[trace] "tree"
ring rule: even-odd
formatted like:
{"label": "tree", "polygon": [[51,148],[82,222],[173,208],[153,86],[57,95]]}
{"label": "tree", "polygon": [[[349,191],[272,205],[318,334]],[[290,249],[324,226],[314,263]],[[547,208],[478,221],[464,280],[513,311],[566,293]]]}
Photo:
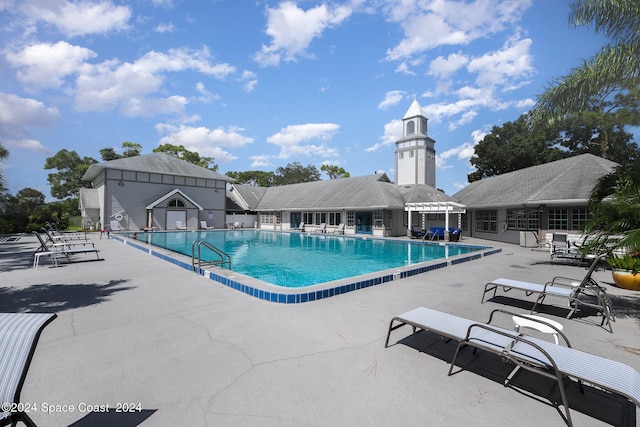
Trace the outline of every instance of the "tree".
{"label": "tree", "polygon": [[153,150],[153,152],[163,152],[170,155],[205,168],[215,171],[218,171],[218,165],[214,163],[214,157],[203,157],[198,153],[189,151],[183,145],[178,146],[170,144],[163,144]]}
{"label": "tree", "polygon": [[344,168],[336,165],[332,165],[324,164],[320,167],[322,171],[326,172],[330,179],[345,178],[351,177],[350,176],[349,172],[346,172]]}
{"label": "tree", "polygon": [[[9,152],[8,151],[5,147],[0,144],[0,160],[4,160],[5,159],[9,156]],[[5,186],[5,181],[1,168],[0,171],[0,192],[3,192],[7,190]]]}
{"label": "tree", "polygon": [[469,160],[477,170],[468,175],[468,181],[473,182],[481,179],[564,158],[568,155],[558,148],[553,146],[554,139],[558,137],[558,132],[550,127],[534,126],[529,115],[525,113],[514,122],[507,122],[501,127],[494,126],[491,131],[475,147],[475,155]]}
{"label": "tree", "polygon": [[117,159],[137,156],[141,155],[142,151],[142,145],[132,142],[126,141],[122,143],[123,154],[116,153],[115,149],[111,147],[104,148],[99,150],[101,157],[103,161],[108,161]]}
{"label": "tree", "polygon": [[[626,125],[640,125],[636,106],[631,108],[619,103],[629,94],[637,98],[632,92],[637,91],[640,80],[640,3],[636,0],[618,0],[614,1],[594,0],[576,0],[571,7],[570,22],[576,26],[594,24],[595,31],[604,33],[613,43],[605,45],[597,54],[567,75],[555,81],[539,98],[535,108],[536,119],[541,121],[556,122],[579,112],[589,111],[599,113],[611,113],[619,109],[623,111],[617,122]],[[601,155],[606,158],[609,156],[609,127],[604,120],[599,127],[603,133],[600,139]],[[602,115],[601,120],[609,116]]]}
{"label": "tree", "polygon": [[285,185],[299,183],[316,181],[320,180],[321,173],[318,170],[314,165],[309,165],[304,167],[298,162],[288,163],[285,167],[278,167],[275,172],[274,179],[274,185]]}
{"label": "tree", "polygon": [[88,157],[80,158],[76,151],[70,151],[62,149],[52,157],[47,158],[45,162],[44,169],[58,169],[57,173],[49,173],[47,179],[51,187],[51,195],[56,198],[60,199],[64,199],[68,197],[77,197],[80,188],[86,187],[90,187],[90,183],[82,180],[82,177],[91,164],[98,163],[95,159]]}
{"label": "tree", "polygon": [[247,171],[245,172],[227,172],[226,175],[230,177],[235,179],[237,184],[240,184],[254,186],[269,187],[273,185],[274,177],[274,172],[256,171]]}

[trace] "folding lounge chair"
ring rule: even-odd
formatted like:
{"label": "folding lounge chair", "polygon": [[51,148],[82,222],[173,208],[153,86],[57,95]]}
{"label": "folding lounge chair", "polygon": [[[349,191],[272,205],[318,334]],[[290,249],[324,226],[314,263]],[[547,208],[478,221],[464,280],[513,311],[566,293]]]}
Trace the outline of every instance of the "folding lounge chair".
{"label": "folding lounge chair", "polygon": [[52,235],[48,229],[43,227],[42,229],[47,236],[48,240],[52,246],[57,247],[61,246],[71,248],[71,247],[84,246],[90,245],[91,247],[95,247],[94,243],[88,240],[82,239],[67,239],[62,236],[56,236]]}
{"label": "folding lounge chair", "polygon": [[208,226],[206,220],[202,220],[201,219],[200,224],[201,229],[208,230],[212,230],[216,228],[212,226]]}
{"label": "folding lounge chair", "polygon": [[[521,368],[543,375],[556,381],[560,392],[567,423],[572,424],[564,382],[565,378],[577,380],[582,388],[582,382],[587,383],[611,393],[624,396],[640,407],[640,373],[627,365],[572,348],[566,336],[560,330],[556,331],[564,340],[565,346],[522,334],[503,328],[497,327],[491,324],[495,313],[501,313],[511,316],[520,315],[501,310],[494,310],[491,314],[488,322],[484,323],[471,320],[423,307],[419,307],[393,318],[389,325],[385,347],[388,347],[389,338],[392,331],[406,325],[412,326],[413,330],[425,330],[459,342],[451,362],[448,375],[452,375],[458,354],[466,346],[488,351],[514,363],[514,368],[505,379],[506,386]],[[545,326],[554,326],[545,322]]]}
{"label": "folding lounge chair", "polygon": [[36,230],[32,232],[38,239],[41,246],[32,254],[33,262],[33,266],[36,270],[39,264],[39,259],[43,256],[48,256],[52,258],[52,262],[57,266],[57,257],[63,256],[69,261],[69,255],[80,254],[95,253],[98,260],[100,259],[99,254],[99,250],[92,246],[73,247],[63,246],[56,246],[49,247],[42,237]]}
{"label": "folding lounge chair", "polygon": [[120,221],[115,220],[114,221],[110,221],[110,231],[112,232],[116,232],[123,231],[123,229],[119,222]]}
{"label": "folding lounge chair", "polygon": [[317,233],[326,233],[326,223],[321,223],[317,229],[313,231],[315,231]]}
{"label": "folding lounge chair", "polygon": [[56,314],[46,313],[0,313],[0,402],[4,404],[0,410],[0,426],[15,425],[19,422],[35,427],[34,423],[24,410],[5,411],[5,405],[12,405],[17,409],[23,409],[20,399],[21,391],[42,330],[52,321],[56,318]]}
{"label": "folding lounge chair", "polygon": [[344,223],[340,223],[336,229],[332,231],[332,234],[339,234],[344,235],[345,233],[345,225]]}
{"label": "folding lounge chair", "polygon": [[187,227],[183,225],[182,221],[176,221],[176,229],[184,231],[187,230]]}
{"label": "folding lounge chair", "polygon": [[304,232],[305,223],[303,222],[301,222],[298,227],[291,227],[290,230],[293,231],[299,231]]}
{"label": "folding lounge chair", "polygon": [[[592,274],[605,256],[601,255],[595,258],[584,278],[580,279],[561,277],[555,277],[552,281],[542,284],[521,281],[502,278],[493,280],[485,285],[481,303],[485,303],[485,297],[487,293],[492,291],[495,298],[498,286],[506,292],[512,289],[524,291],[527,296],[538,294],[537,298],[530,312],[535,312],[537,306],[543,302],[546,296],[552,296],[568,300],[569,312],[566,318],[571,318],[576,311],[582,306],[594,308],[603,315],[601,326],[607,325],[609,332],[613,332],[611,322],[615,320],[611,307],[611,301],[607,294],[606,289],[602,287],[592,278]],[[596,301],[590,301],[578,298],[582,294],[591,297]]]}

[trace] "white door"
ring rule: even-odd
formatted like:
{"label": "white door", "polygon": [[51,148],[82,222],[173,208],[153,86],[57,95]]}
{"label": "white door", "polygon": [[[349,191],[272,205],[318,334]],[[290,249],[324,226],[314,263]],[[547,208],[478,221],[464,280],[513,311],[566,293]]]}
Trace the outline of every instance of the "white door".
{"label": "white door", "polygon": [[176,221],[181,221],[184,227],[187,225],[186,220],[186,211],[167,211],[166,216],[166,223],[165,230],[175,230],[177,229],[176,225]]}

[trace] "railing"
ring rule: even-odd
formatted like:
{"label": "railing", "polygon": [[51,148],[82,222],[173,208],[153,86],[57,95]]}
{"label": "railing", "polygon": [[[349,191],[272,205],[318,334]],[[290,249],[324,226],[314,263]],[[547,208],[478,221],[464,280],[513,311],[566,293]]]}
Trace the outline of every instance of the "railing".
{"label": "railing", "polygon": [[[202,240],[195,240],[192,244],[192,270],[198,272],[202,271],[202,266],[212,265],[224,268],[226,264],[226,268],[231,269],[231,260],[229,255],[207,242]],[[221,258],[212,261],[202,262],[202,246],[219,256]],[[196,268],[196,260],[197,262],[197,271]]]}

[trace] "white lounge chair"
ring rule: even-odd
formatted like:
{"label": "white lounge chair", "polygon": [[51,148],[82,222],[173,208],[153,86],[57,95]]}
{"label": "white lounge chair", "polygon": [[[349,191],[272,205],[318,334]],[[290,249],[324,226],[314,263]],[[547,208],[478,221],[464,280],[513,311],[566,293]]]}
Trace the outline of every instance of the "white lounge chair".
{"label": "white lounge chair", "polygon": [[216,228],[212,226],[208,226],[206,220],[202,220],[201,219],[200,224],[201,229],[206,230],[212,230]]}
{"label": "white lounge chair", "polygon": [[[519,315],[500,310],[494,310],[487,323],[483,323],[423,307],[419,307],[393,318],[389,325],[385,347],[388,347],[391,332],[405,325],[411,325],[414,331],[425,330],[459,342],[451,362],[449,372],[451,376],[459,352],[466,346],[482,349],[514,363],[514,368],[505,380],[505,386],[509,383],[519,369],[525,369],[555,380],[559,389],[567,423],[572,426],[568,401],[564,383],[564,378],[571,378],[594,386],[611,393],[626,397],[640,407],[640,373],[630,366],[572,348],[566,336],[558,329],[557,333],[563,338],[565,346],[518,333],[512,330],[491,325],[495,313],[503,313],[511,317]],[[547,322],[546,326],[554,327]]]}
{"label": "white lounge chair", "polygon": [[327,229],[326,228],[326,223],[321,223],[318,228],[314,230],[317,233],[326,233]]}
{"label": "white lounge chair", "polygon": [[336,229],[332,231],[332,234],[341,234],[341,235],[345,234],[345,225],[344,223],[340,223]]}
{"label": "white lounge chair", "polygon": [[[581,279],[561,277],[555,277],[552,281],[542,284],[521,281],[502,278],[495,279],[485,285],[481,303],[484,303],[486,294],[492,291],[495,298],[498,286],[507,292],[513,289],[524,291],[526,295],[539,294],[530,312],[535,312],[537,306],[543,302],[547,296],[552,296],[567,300],[569,308],[567,318],[571,318],[576,311],[582,306],[594,308],[603,315],[601,326],[606,323],[609,330],[613,333],[611,322],[615,320],[611,307],[611,301],[607,294],[606,289],[602,287],[592,278],[592,274],[604,257],[598,255],[593,261],[585,276]],[[592,300],[578,299],[582,294],[592,297]]]}
{"label": "white lounge chair", "polygon": [[178,220],[176,222],[176,229],[179,230],[183,230],[181,231],[187,230],[187,227],[183,225],[182,221]]}
{"label": "white lounge chair", "polygon": [[92,246],[74,246],[72,247],[63,245],[49,246],[37,231],[31,232],[36,236],[40,243],[40,247],[32,254],[33,262],[33,268],[37,269],[38,267],[40,258],[44,256],[51,257],[53,265],[57,266],[57,258],[64,257],[70,262],[70,255],[80,254],[95,253],[99,261],[100,259],[99,254],[99,250]]}
{"label": "white lounge chair", "polygon": [[304,232],[305,230],[305,223],[303,222],[301,222],[298,227],[291,227],[290,230],[293,231],[299,231]]}
{"label": "white lounge chair", "polygon": [[45,327],[56,318],[56,314],[48,313],[0,313],[0,357],[0,402],[2,402],[2,409],[0,409],[0,425],[16,425],[19,421],[28,426],[36,426],[27,413],[28,409],[35,410],[39,407],[33,407],[21,401],[20,396],[40,335]]}

